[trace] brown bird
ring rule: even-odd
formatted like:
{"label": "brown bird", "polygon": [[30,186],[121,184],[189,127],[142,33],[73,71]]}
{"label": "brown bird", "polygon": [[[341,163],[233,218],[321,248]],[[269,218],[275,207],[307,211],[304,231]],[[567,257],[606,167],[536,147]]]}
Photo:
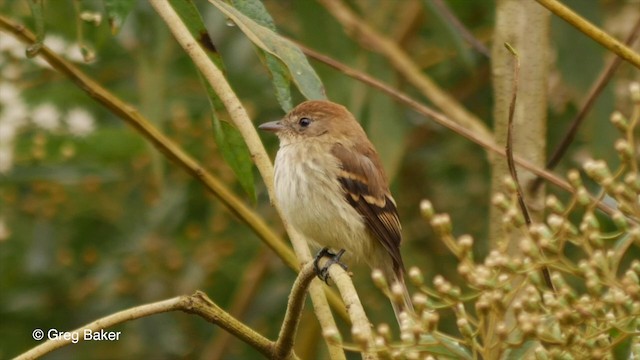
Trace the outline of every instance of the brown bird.
{"label": "brown bird", "polygon": [[401,284],[404,301],[400,305],[392,301],[396,317],[400,323],[400,311],[414,311],[404,280],[404,266],[400,251],[401,229],[395,202],[388,188],[388,182],[377,153],[361,126],[345,107],[329,101],[306,101],[297,106],[281,120],[259,125],[260,130],[275,132],[281,143],[275,159],[275,196],[282,209],[285,219],[313,245],[330,249],[334,252],[345,250],[345,257],[356,262],[365,262],[373,269],[381,269],[389,285]]}

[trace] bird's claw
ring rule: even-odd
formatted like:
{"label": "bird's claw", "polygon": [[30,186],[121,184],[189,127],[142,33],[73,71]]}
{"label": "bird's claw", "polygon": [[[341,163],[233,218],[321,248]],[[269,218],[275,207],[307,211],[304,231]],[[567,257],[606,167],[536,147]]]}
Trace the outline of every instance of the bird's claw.
{"label": "bird's claw", "polygon": [[[339,261],[345,252],[344,248],[340,250],[336,253],[331,252],[328,248],[324,247],[316,255],[314,261],[314,268],[317,276],[326,283],[328,284],[329,276],[329,268],[334,264],[341,266],[345,271],[348,269],[346,265]],[[321,268],[319,264],[320,259],[324,257],[329,257],[329,259],[323,267]]]}

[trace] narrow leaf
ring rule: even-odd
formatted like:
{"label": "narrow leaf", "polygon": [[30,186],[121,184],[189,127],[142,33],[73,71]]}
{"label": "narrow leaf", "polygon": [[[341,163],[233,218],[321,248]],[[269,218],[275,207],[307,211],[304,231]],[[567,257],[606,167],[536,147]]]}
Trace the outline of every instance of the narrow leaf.
{"label": "narrow leaf", "polygon": [[104,0],[104,4],[107,16],[108,21],[112,34],[117,34],[121,28],[124,21],[133,8],[136,2],[135,0]]}
{"label": "narrow leaf", "polygon": [[252,202],[256,203],[256,195],[252,171],[253,165],[249,151],[241,135],[237,129],[227,122],[220,120],[216,114],[212,111],[212,123],[214,131],[214,135],[217,144],[224,159],[234,171],[242,187],[248,195]]}
{"label": "narrow leaf", "polygon": [[[257,47],[256,48],[263,63],[269,72],[272,82],[276,92],[276,97],[283,110],[287,112],[293,108],[290,87],[291,78],[285,64],[273,55]],[[233,0],[232,3],[235,8],[260,25],[265,27],[276,33],[276,27],[274,22],[264,5],[260,0]]]}
{"label": "narrow leaf", "polygon": [[[225,162],[231,167],[242,187],[252,201],[256,202],[256,194],[254,186],[253,164],[249,150],[238,130],[230,124],[219,119],[217,115],[217,110],[223,110],[222,102],[205,78],[198,72],[200,80],[206,90],[211,108],[211,117],[215,141]],[[221,57],[217,51],[207,31],[199,11],[191,0],[169,0],[171,5],[187,27],[192,36],[198,41],[216,67],[224,72],[224,65]]]}
{"label": "narrow leaf", "polygon": [[192,36],[195,38],[210,58],[219,69],[224,72],[224,65],[222,59],[209,35],[202,18],[197,8],[191,0],[169,0],[169,3],[179,16],[187,27]]}
{"label": "narrow leaf", "polygon": [[265,51],[279,58],[288,68],[293,80],[296,84],[303,95],[309,99],[326,99],[326,97],[323,86],[318,76],[308,62],[307,59],[298,47],[290,41],[280,36],[272,30],[257,23],[237,9],[219,0],[208,0],[228,17],[238,25],[238,26],[253,43]]}
{"label": "narrow leaf", "polygon": [[230,124],[219,119],[216,111],[216,107],[221,107],[219,99],[210,85],[199,72],[200,78],[206,89],[212,110],[211,114],[211,118],[215,141],[223,158],[233,171],[237,177],[240,184],[251,200],[254,204],[257,200],[254,183],[253,164],[250,152],[242,136],[238,130]]}
{"label": "narrow leaf", "polygon": [[34,20],[35,25],[35,29],[36,39],[35,43],[27,47],[26,52],[26,56],[29,58],[35,57],[38,53],[42,47],[45,36],[44,16],[43,11],[43,0],[30,0],[26,2],[28,3]]}

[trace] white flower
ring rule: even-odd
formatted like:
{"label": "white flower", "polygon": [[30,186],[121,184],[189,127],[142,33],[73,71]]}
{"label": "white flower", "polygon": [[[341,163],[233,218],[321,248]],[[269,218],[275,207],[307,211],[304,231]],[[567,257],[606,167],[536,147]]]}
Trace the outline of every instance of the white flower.
{"label": "white flower", "polygon": [[94,119],[91,114],[87,111],[80,108],[76,108],[69,111],[66,121],[70,133],[76,136],[83,137],[88,135],[93,132],[95,128]]}
{"label": "white flower", "polygon": [[0,31],[0,52],[4,52],[9,53],[12,57],[19,58],[25,58],[25,53],[26,45],[23,44],[14,37]]}
{"label": "white flower", "polygon": [[22,98],[18,97],[7,103],[5,102],[2,104],[3,108],[0,114],[0,122],[4,122],[12,124],[14,126],[19,127],[24,125],[28,115],[28,109]]}
{"label": "white flower", "polygon": [[3,107],[7,107],[11,105],[11,103],[15,101],[20,97],[20,93],[17,87],[10,83],[4,82],[0,84],[0,103]]}
{"label": "white flower", "polygon": [[61,54],[65,52],[69,45],[68,44],[66,40],[60,36],[56,35],[47,35],[45,38],[44,43],[47,47],[57,54]]}
{"label": "white flower", "polygon": [[5,64],[3,64],[2,59],[2,55],[0,55],[0,67],[2,75],[5,79],[10,80],[15,80],[19,79],[22,73],[22,68],[16,64],[9,63]]}
{"label": "white flower", "polygon": [[12,168],[13,164],[13,149],[10,147],[0,147],[0,173],[5,173]]}
{"label": "white flower", "polygon": [[15,124],[5,121],[0,121],[0,144],[7,144],[12,142],[15,137],[16,131],[17,130]]}
{"label": "white flower", "polygon": [[0,242],[7,240],[11,234],[11,232],[4,218],[5,217],[0,217]]}
{"label": "white flower", "polygon": [[45,130],[53,131],[59,128],[60,123],[59,118],[60,118],[60,114],[57,108],[52,104],[48,103],[44,103],[37,106],[32,112],[31,117],[34,124],[39,127]]}

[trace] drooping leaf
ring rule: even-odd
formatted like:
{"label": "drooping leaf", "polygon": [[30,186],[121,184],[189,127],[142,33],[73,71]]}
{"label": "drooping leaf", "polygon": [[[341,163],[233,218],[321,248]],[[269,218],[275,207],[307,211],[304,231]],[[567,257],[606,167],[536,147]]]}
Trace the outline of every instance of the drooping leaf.
{"label": "drooping leaf", "polygon": [[[224,109],[221,101],[213,89],[203,76],[199,73],[200,80],[206,90],[211,107],[211,117],[214,134],[214,138],[223,158],[235,173],[242,187],[252,201],[256,202],[256,194],[254,186],[253,164],[249,150],[241,135],[237,129],[227,122],[221,121],[217,115],[217,111]],[[217,51],[208,33],[198,9],[191,0],[170,0],[171,5],[188,28],[191,34],[200,44],[211,60],[224,73],[224,65],[221,57]]]}
{"label": "drooping leaf", "polygon": [[215,139],[222,155],[225,160],[235,172],[241,185],[252,201],[256,203],[256,195],[252,171],[253,165],[249,151],[243,138],[237,129],[225,121],[221,121],[214,111],[211,116]]}
{"label": "drooping leaf", "polygon": [[324,88],[318,76],[308,62],[301,50],[294,44],[268,28],[259,24],[235,8],[219,0],[208,0],[238,26],[253,43],[265,51],[279,58],[288,68],[293,80],[296,84],[302,94],[308,99],[326,99]]}
{"label": "drooping leaf", "polygon": [[135,0],[104,0],[104,4],[107,16],[108,21],[112,34],[117,34],[121,28],[124,21],[133,8],[136,2]]}
{"label": "drooping leaf", "polygon": [[[287,112],[293,108],[290,87],[291,78],[285,64],[276,57],[258,47],[256,47],[263,63],[269,72],[272,82],[276,92],[276,97],[283,110]],[[237,9],[260,25],[276,32],[275,23],[262,2],[259,0],[233,0],[232,3]]]}
{"label": "drooping leaf", "polygon": [[183,21],[191,34],[198,42],[210,58],[219,69],[224,72],[225,68],[222,59],[215,46],[204,24],[204,22],[197,8],[191,0],[169,0],[172,7]]}

